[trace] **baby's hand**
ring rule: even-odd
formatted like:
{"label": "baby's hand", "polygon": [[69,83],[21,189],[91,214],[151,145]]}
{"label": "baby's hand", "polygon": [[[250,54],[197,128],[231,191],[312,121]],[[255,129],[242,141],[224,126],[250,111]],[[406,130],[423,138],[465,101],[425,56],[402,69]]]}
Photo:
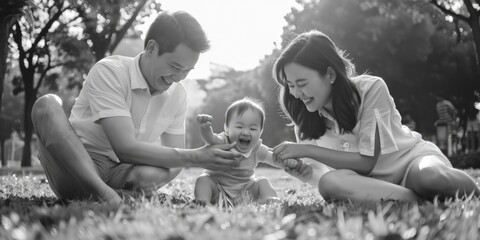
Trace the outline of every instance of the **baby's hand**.
{"label": "baby's hand", "polygon": [[294,159],[287,159],[282,162],[284,163],[282,163],[285,168],[289,170],[293,170],[297,168],[300,163],[301,165],[300,161],[302,160]]}
{"label": "baby's hand", "polygon": [[306,163],[302,163],[304,162],[300,160],[298,160],[298,164],[296,168],[294,169],[285,168],[285,171],[289,174],[299,179],[304,182],[307,182],[311,180],[313,175],[313,170],[312,166]]}
{"label": "baby's hand", "polygon": [[201,128],[210,127],[212,122],[213,118],[211,115],[205,114],[201,114],[197,115],[197,121],[199,124]]}

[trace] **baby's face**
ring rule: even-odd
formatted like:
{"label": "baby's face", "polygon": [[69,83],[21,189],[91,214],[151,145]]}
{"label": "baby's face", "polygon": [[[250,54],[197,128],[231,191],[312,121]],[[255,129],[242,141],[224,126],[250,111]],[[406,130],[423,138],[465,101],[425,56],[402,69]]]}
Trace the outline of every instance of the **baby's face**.
{"label": "baby's face", "polygon": [[247,109],[240,117],[235,113],[233,114],[231,119],[226,128],[226,132],[228,135],[231,142],[237,142],[236,148],[239,152],[244,153],[248,152],[259,140],[262,132],[261,124],[262,120],[259,112],[249,109]]}

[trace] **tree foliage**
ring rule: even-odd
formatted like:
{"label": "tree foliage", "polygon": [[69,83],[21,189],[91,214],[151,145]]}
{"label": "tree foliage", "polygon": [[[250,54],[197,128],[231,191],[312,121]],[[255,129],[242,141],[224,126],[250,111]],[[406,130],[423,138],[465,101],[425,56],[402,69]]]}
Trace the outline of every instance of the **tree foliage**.
{"label": "tree foliage", "polygon": [[[367,72],[384,78],[397,102],[399,109],[411,111],[421,132],[433,132],[433,122],[436,117],[433,99],[428,94],[443,91],[448,92],[455,96],[473,96],[473,91],[479,88],[473,83],[475,78],[471,62],[474,58],[472,49],[467,42],[458,43],[454,24],[443,20],[444,16],[437,11],[430,5],[420,1],[364,0],[359,1],[337,0],[315,0],[313,1],[299,1],[304,9],[294,9],[285,18],[288,23],[284,30],[282,46],[286,44],[293,36],[301,32],[313,29],[317,29],[329,35],[339,48],[346,50],[350,57],[357,66],[357,72],[362,73]],[[466,31],[461,33],[467,37],[471,34]]]}
{"label": "tree foliage", "polygon": [[[63,81],[68,88],[73,88],[83,81],[84,76],[95,60],[111,53],[124,35],[134,35],[139,33],[128,30],[142,22],[136,19],[159,9],[159,4],[155,4],[152,0],[133,1],[129,0],[100,1],[78,0],[34,0],[36,7],[33,11],[33,26],[29,29],[24,17],[14,25],[12,34],[16,47],[11,49],[12,58],[18,60],[18,64],[21,74],[21,81],[15,81],[14,94],[24,93],[24,135],[25,146],[23,150],[22,166],[30,166],[30,145],[33,129],[30,117],[32,106],[38,96],[47,92],[59,90],[59,81]],[[148,11],[142,12],[143,7],[148,3]]]}
{"label": "tree foliage", "polygon": [[116,0],[108,1],[86,0],[75,3],[75,9],[81,20],[76,27],[83,30],[83,37],[88,43],[97,61],[113,52],[124,36],[131,37],[139,37],[141,33],[135,27],[143,23],[147,17],[161,11],[160,7],[161,5],[158,0]]}
{"label": "tree foliage", "polygon": [[33,24],[30,8],[34,6],[33,5],[31,0],[5,0],[0,2],[0,112],[1,114],[1,109],[3,97],[3,91],[4,83],[7,67],[8,43],[8,39],[11,27],[18,20],[21,15],[26,16],[30,23]]}
{"label": "tree foliage", "polygon": [[475,47],[476,61],[477,71],[480,71],[480,0],[429,0],[429,2],[439,10],[445,14],[453,18],[456,26],[457,35],[460,36],[463,30],[459,25],[459,21],[465,23],[469,26],[472,33],[473,41]]}

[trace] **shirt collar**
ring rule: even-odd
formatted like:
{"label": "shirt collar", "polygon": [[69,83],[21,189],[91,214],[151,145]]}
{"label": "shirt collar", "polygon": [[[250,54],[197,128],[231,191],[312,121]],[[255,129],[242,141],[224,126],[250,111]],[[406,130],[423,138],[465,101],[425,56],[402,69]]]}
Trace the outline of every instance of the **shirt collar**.
{"label": "shirt collar", "polygon": [[243,157],[248,158],[249,158],[253,150],[253,148],[251,148],[248,152],[244,153],[240,152],[235,148],[233,148],[232,147],[231,152],[236,153],[240,153]]}
{"label": "shirt collar", "polygon": [[[253,146],[248,152],[244,153],[240,152],[235,148],[230,149],[230,151],[234,153],[238,153],[242,155],[243,157],[248,158],[249,158],[254,148],[256,148],[256,146]],[[221,134],[225,140],[229,143],[231,143],[231,142],[228,136],[225,132],[222,132]],[[261,138],[258,143],[256,144],[261,144]]]}
{"label": "shirt collar", "polygon": [[341,132],[340,131],[338,123],[334,117],[324,108],[323,108],[318,111],[320,116],[324,117],[334,123],[334,131],[337,133]]}
{"label": "shirt collar", "polygon": [[141,72],[139,62],[140,62],[140,58],[143,53],[144,52],[140,52],[133,60],[133,65],[130,69],[130,77],[132,89],[147,89],[148,91],[148,85],[146,81],[146,80]]}

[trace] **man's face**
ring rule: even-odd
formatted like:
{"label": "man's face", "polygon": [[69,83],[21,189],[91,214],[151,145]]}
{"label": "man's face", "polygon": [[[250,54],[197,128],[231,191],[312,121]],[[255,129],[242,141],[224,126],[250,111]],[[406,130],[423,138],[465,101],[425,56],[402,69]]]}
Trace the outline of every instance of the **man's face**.
{"label": "man's face", "polygon": [[166,52],[159,56],[158,53],[158,46],[154,40],[150,40],[144,53],[145,59],[143,66],[141,66],[142,73],[148,84],[151,92],[155,91],[162,92],[166,91],[173,83],[185,79],[189,72],[193,69],[199,58],[199,53],[192,50],[186,44],[181,43],[171,52]]}

